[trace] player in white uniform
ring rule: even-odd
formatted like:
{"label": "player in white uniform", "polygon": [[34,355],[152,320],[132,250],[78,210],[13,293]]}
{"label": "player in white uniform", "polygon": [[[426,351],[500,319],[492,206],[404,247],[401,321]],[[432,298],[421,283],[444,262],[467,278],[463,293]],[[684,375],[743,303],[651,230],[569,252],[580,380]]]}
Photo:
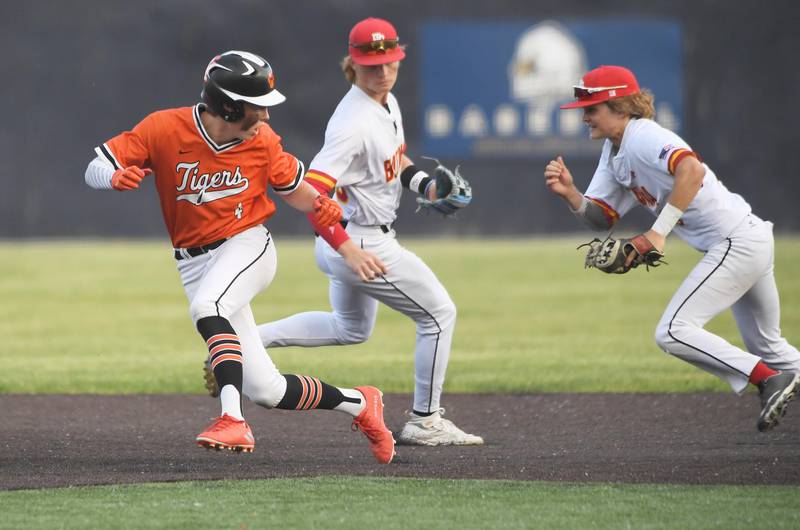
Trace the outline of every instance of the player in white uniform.
{"label": "player in white uniform", "polygon": [[484,443],[481,437],[466,433],[442,416],[440,401],[456,319],[456,309],[446,290],[431,270],[421,259],[397,243],[393,226],[403,186],[435,199],[435,183],[425,172],[417,170],[407,156],[400,108],[391,91],[396,81],[400,61],[405,55],[394,27],[385,20],[370,18],[357,23],[350,32],[349,52],[341,66],[352,86],[337,107],[327,126],[324,145],[310,165],[306,180],[325,194],[334,190],[343,210],[344,227],[319,228],[315,251],[318,267],[330,277],[329,297],[333,312],[306,312],[258,327],[266,347],[339,345],[361,343],[369,337],[374,327],[379,301],[409,317],[416,323],[414,411],[398,436],[398,443],[421,445],[474,445]]}
{"label": "player in white uniform", "polygon": [[[800,385],[800,353],[781,336],[779,298],[774,276],[774,242],[771,223],[758,218],[740,195],[730,192],[682,138],[653,121],[653,95],[640,89],[632,71],[618,66],[602,66],[587,73],[575,90],[576,101],[560,108],[584,108],[584,120],[593,139],[605,139],[600,162],[584,195],[579,192],[561,156],[549,162],[544,172],[547,187],[566,201],[573,212],[594,229],[607,230],[635,206],[642,206],[657,218],[652,228],[643,234],[662,253],[667,235],[672,232],[705,255],[673,295],[657,326],[655,337],[660,348],[727,381],[735,392],[743,393],[750,382],[758,387],[763,405],[756,427],[763,432],[775,426]],[[706,322],[730,307],[748,351],[739,348],[704,329]]]}

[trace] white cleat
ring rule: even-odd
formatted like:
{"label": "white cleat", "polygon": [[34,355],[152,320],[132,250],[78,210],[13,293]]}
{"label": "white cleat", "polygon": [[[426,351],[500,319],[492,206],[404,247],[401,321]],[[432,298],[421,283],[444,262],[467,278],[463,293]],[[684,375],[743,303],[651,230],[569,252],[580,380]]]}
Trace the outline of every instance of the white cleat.
{"label": "white cleat", "polygon": [[421,445],[428,446],[451,445],[483,445],[485,441],[482,437],[464,432],[451,421],[443,418],[444,409],[440,409],[429,416],[419,416],[413,413],[409,413],[409,420],[397,436],[397,445]]}

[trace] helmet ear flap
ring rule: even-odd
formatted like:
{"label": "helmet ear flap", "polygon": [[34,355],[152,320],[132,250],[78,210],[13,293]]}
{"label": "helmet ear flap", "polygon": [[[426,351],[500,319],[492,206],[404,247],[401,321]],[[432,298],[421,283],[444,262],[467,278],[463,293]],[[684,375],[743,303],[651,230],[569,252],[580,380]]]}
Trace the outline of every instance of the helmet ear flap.
{"label": "helmet ear flap", "polygon": [[244,116],[244,102],[233,100],[222,92],[216,85],[213,80],[209,80],[205,85],[201,93],[201,98],[208,108],[228,122],[235,122],[241,120]]}
{"label": "helmet ear flap", "polygon": [[240,101],[232,101],[230,102],[226,102],[221,105],[224,111],[221,115],[225,121],[230,122],[236,122],[244,118],[244,103]]}

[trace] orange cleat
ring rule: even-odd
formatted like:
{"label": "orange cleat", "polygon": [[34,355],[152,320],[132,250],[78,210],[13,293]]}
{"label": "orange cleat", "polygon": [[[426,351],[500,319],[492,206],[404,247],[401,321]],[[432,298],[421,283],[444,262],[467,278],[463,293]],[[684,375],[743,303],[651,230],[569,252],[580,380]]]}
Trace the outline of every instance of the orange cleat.
{"label": "orange cleat", "polygon": [[395,454],[395,441],[391,433],[385,425],[383,415],[384,406],[382,400],[382,392],[377,388],[369,386],[355,388],[364,395],[366,404],[364,410],[354,419],[352,424],[353,430],[361,430],[369,440],[373,455],[381,464],[387,464],[391,462]]}
{"label": "orange cleat", "polygon": [[225,449],[238,452],[252,452],[254,448],[254,438],[250,427],[245,420],[237,420],[227,414],[224,414],[219,417],[203,432],[196,437],[196,441],[199,446],[207,448],[220,450]]}

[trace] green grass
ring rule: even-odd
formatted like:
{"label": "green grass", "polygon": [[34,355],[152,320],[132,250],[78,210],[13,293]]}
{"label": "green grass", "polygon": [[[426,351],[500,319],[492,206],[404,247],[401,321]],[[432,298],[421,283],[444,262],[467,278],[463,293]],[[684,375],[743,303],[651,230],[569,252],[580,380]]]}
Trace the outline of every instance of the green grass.
{"label": "green grass", "polygon": [[[326,477],[256,481],[174,483],[0,492],[0,529],[210,528],[251,529],[262,528],[442,528],[675,529],[800,528],[799,488],[665,485],[552,484],[536,482],[423,480]],[[440,275],[460,310],[446,390],[467,392],[672,391],[729,390],[720,381],[663,353],[652,343],[653,328],[672,293],[699,256],[677,240],[668,246],[669,266],[614,277],[583,269],[581,253],[574,250],[583,237],[553,239],[404,241]],[[187,305],[167,243],[160,242],[0,242],[0,333],[2,337],[0,391],[36,393],[203,393],[199,367],[206,352],[189,319]],[[283,372],[311,373],[338,385],[377,384],[386,391],[411,392],[414,327],[405,317],[382,308],[374,335],[366,344],[338,348],[276,349],[269,352]],[[327,280],[315,267],[310,239],[279,241],[279,272],[274,284],[253,303],[257,319],[267,321],[305,310],[327,309]],[[800,275],[789,276],[800,258],[800,238],[778,239],[776,268],[782,300],[784,333],[793,344],[800,344]],[[728,313],[711,322],[710,328],[741,344],[732,319]]]}
{"label": "green grass", "polygon": [[[473,240],[408,240],[403,242],[425,260],[444,282],[460,310],[446,387],[449,392],[548,392],[565,391],[674,392],[711,390],[726,391],[728,387],[713,377],[659,351],[653,340],[654,326],[674,290],[700,256],[674,238],[667,248],[669,264],[649,273],[639,269],[627,275],[611,276],[582,268],[582,252],[574,250],[584,236],[552,239]],[[167,242],[0,242],[0,334],[3,338],[0,392],[45,393],[203,393],[199,367],[206,351],[188,316],[188,307]],[[381,306],[376,331],[365,344],[340,347],[271,349],[270,354],[282,371],[309,373],[341,386],[375,384],[390,392],[411,392],[414,326],[407,318]],[[274,283],[256,298],[253,307],[258,321],[271,321],[300,311],[327,309],[327,278],[315,268],[311,239],[278,241],[279,269]],[[789,274],[800,259],[800,239],[782,237],[777,242],[776,272],[782,300],[784,333],[791,343],[800,344],[800,276]],[[711,323],[710,328],[738,345],[742,344],[729,311]]]}
{"label": "green grass", "polygon": [[281,528],[296,529],[378,528],[382,530],[401,529],[578,529],[749,529],[753,528],[792,529],[800,527],[800,508],[797,501],[798,488],[788,487],[692,486],[580,484],[470,480],[439,480],[326,477],[288,480],[201,482],[0,492],[0,504],[3,508],[0,529],[195,529],[216,528],[248,530]]}

